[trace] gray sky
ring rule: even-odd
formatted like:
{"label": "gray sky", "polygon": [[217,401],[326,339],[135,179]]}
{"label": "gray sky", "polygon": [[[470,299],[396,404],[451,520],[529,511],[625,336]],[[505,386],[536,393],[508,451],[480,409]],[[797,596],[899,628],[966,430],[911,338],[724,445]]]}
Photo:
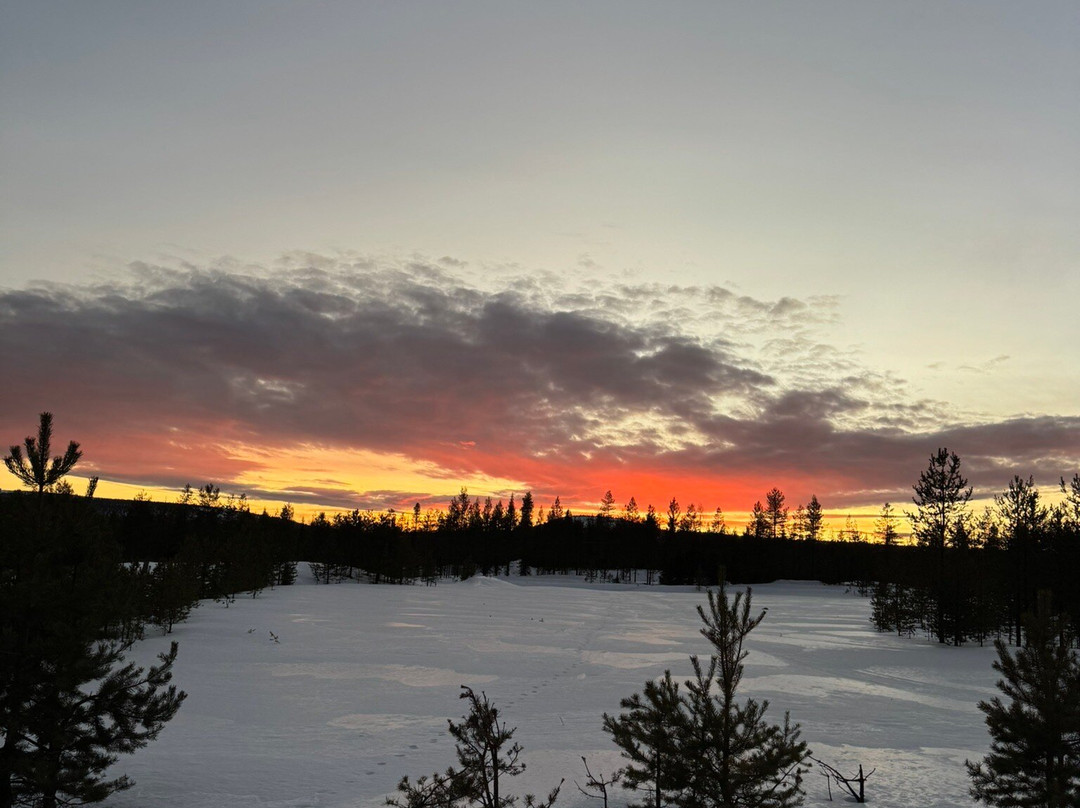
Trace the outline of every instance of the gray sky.
{"label": "gray sky", "polygon": [[[129,263],[287,271],[295,251],[400,262],[437,261],[480,289],[501,290],[514,278],[533,277],[559,288],[650,284],[724,288],[763,301],[794,297],[828,311],[814,338],[896,384],[900,397],[946,403],[957,423],[973,424],[1020,415],[1080,416],[1080,317],[1080,4],[1064,3],[611,3],[7,2],[0,20],[0,289],[19,290],[39,280],[85,285],[122,276]],[[782,361],[782,330],[741,337],[764,368]],[[696,314],[710,313],[703,294]]]}

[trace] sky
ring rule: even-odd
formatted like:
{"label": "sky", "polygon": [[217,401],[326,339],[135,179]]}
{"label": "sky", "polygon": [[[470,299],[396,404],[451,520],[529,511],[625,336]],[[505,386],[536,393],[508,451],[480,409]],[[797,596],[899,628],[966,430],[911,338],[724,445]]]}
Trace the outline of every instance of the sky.
{"label": "sky", "polygon": [[605,491],[663,509],[670,498],[739,514],[778,485],[792,506],[816,494],[829,511],[875,509],[884,501],[910,504],[911,486],[937,446],[957,451],[979,496],[990,496],[1018,473],[1050,486],[1080,470],[1080,104],[1080,10],[1075,3],[582,3],[4,2],[0,6],[0,432],[12,444],[33,431],[39,411],[55,412],[57,441],[80,440],[84,474],[100,474],[103,494],[144,490],[163,500],[186,482],[307,509],[440,507],[463,486],[477,496],[533,495],[594,511]]}

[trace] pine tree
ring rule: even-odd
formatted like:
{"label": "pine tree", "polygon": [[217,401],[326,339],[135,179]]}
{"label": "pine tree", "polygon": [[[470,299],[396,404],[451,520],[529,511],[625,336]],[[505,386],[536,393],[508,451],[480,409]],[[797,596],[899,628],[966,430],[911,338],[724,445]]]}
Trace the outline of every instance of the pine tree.
{"label": "pine tree", "polygon": [[[131,752],[152,740],[176,712],[185,695],[169,683],[177,646],[147,670],[124,662],[124,654],[142,635],[144,577],[138,569],[122,565],[117,544],[104,536],[99,515],[83,497],[45,497],[42,492],[58,482],[51,470],[69,472],[78,458],[77,444],[72,441],[63,457],[50,459],[51,416],[43,412],[38,438],[26,440],[33,486],[38,492],[31,502],[22,497],[6,499],[0,508],[0,650],[0,808],[29,804],[43,808],[97,801],[132,784],[128,778],[105,779],[102,774],[123,754]],[[20,454],[13,449],[5,464],[18,467]]]}
{"label": "pine tree", "polygon": [[871,599],[872,620],[878,631],[890,631],[895,628],[899,636],[903,633],[909,620],[905,620],[904,609],[903,587],[892,579],[894,574],[892,564],[899,535],[896,526],[897,518],[893,506],[885,501],[875,524],[875,535],[884,546],[883,571],[875,585]]}
{"label": "pine tree", "polygon": [[717,534],[723,534],[726,530],[725,518],[721,507],[718,505],[714,513],[710,527],[710,532]]}
{"label": "pine tree", "polygon": [[673,795],[682,789],[685,778],[681,756],[681,736],[685,734],[685,717],[680,696],[678,683],[673,680],[669,669],[659,681],[653,680],[646,682],[642,694],[636,693],[620,702],[622,712],[617,718],[604,713],[602,729],[610,734],[629,763],[622,773],[625,786],[632,790],[644,789],[652,794],[649,801],[643,804],[643,808],[661,808],[665,803],[665,795]]}
{"label": "pine tree", "polygon": [[766,494],[766,514],[769,526],[768,534],[771,539],[786,538],[786,529],[788,517],[788,510],[785,506],[785,496],[779,488],[775,487]]}
{"label": "pine tree", "polygon": [[765,618],[765,611],[751,618],[751,590],[737,594],[729,601],[722,581],[718,592],[708,591],[708,608],[697,606],[704,625],[700,632],[712,643],[714,651],[706,665],[696,656],[690,657],[696,678],[687,682],[689,697],[685,700],[693,733],[683,751],[683,759],[692,763],[688,789],[679,802],[685,808],[785,808],[801,804],[802,765],[809,753],[805,742],[799,741],[800,725],[792,725],[786,713],[783,726],[766,723],[765,714],[770,703],[748,699],[740,706],[734,696],[743,675],[746,637]]}
{"label": "pine tree", "polygon": [[563,518],[564,514],[563,508],[561,504],[561,498],[557,495],[547,516],[547,522],[553,522]]}
{"label": "pine tree", "polygon": [[792,526],[790,534],[790,538],[797,540],[805,540],[807,533],[807,519],[805,506],[800,502],[792,516]]}
{"label": "pine tree", "polygon": [[896,524],[898,518],[891,503],[885,502],[881,510],[878,518],[875,524],[875,535],[884,545],[888,547],[897,543],[899,535]]}
{"label": "pine tree", "polygon": [[523,529],[530,529],[533,525],[533,514],[534,506],[533,497],[531,491],[526,491],[522,499],[518,525]]}
{"label": "pine tree", "polygon": [[1040,806],[1046,808],[1068,808],[1080,805],[1080,656],[1075,649],[1076,636],[1063,619],[1049,617],[1046,599],[1041,599],[1038,615],[1026,619],[1027,645],[1014,653],[999,639],[994,642],[999,657],[992,667],[1004,677],[996,684],[1006,700],[998,696],[979,703],[992,739],[990,751],[981,763],[965,763],[972,782],[971,795],[978,801],[1001,808]]}
{"label": "pine tree", "polygon": [[469,714],[459,723],[449,722],[449,731],[456,741],[458,762],[479,804],[485,808],[505,808],[516,801],[511,797],[500,793],[501,779],[518,775],[526,768],[519,759],[522,748],[519,743],[511,742],[516,728],[507,728],[504,722],[500,722],[497,711],[483,692],[479,696],[470,688],[464,687],[460,697],[469,701]]}
{"label": "pine tree", "polygon": [[186,696],[171,685],[171,669],[177,655],[177,643],[173,642],[168,653],[160,654],[158,664],[146,670],[131,663],[123,664],[124,643],[90,643],[67,649],[68,653],[60,656],[61,673],[51,678],[47,676],[29,691],[32,708],[16,726],[8,729],[26,752],[12,777],[17,805],[32,794],[41,795],[31,800],[42,808],[101,801],[114,792],[134,785],[126,775],[109,780],[101,776],[120,756],[146,746],[173,716]]}
{"label": "pine tree", "polygon": [[771,524],[766,511],[759,500],[754,503],[751,515],[751,520],[747,527],[748,533],[756,538],[765,538],[769,536]]}
{"label": "pine tree", "polygon": [[916,496],[912,498],[918,510],[909,516],[913,525],[913,531],[919,545],[942,550],[952,538],[957,524],[962,520],[973,492],[966,479],[960,473],[960,459],[956,453],[941,447],[932,455],[927,469],[921,473],[918,481],[913,487]]}
{"label": "pine tree", "polygon": [[36,488],[39,495],[58,482],[71,471],[82,455],[77,442],[71,441],[63,455],[51,457],[52,416],[51,412],[41,412],[39,418],[38,437],[27,436],[24,441],[26,452],[25,459],[22,453],[22,447],[15,445],[10,446],[10,454],[4,458],[4,462],[9,471],[28,487]]}
{"label": "pine tree", "polygon": [[673,496],[669,503],[667,511],[667,530],[672,536],[678,530],[681,516],[681,508],[676,498]]}
{"label": "pine tree", "polygon": [[1074,473],[1072,478],[1067,484],[1064,477],[1060,477],[1060,490],[1063,498],[1058,507],[1062,522],[1066,529],[1076,533],[1080,533],[1080,473]]}
{"label": "pine tree", "polygon": [[1049,514],[1046,508],[1041,505],[1039,492],[1031,476],[1026,481],[1016,474],[1003,493],[995,496],[995,503],[1005,535],[1006,546],[1012,558],[1013,572],[1013,625],[1017,644],[1022,640],[1022,615],[1032,609],[1035,593],[1031,579],[1035,556],[1043,536]]}
{"label": "pine tree", "polygon": [[933,604],[931,615],[931,628],[940,643],[947,642],[958,622],[958,603],[946,580],[946,546],[955,539],[957,527],[967,518],[967,507],[973,491],[960,472],[960,459],[956,453],[940,447],[930,458],[928,468],[920,474],[919,480],[913,487],[915,494],[913,499],[918,511],[907,514],[912,523],[914,536],[920,546],[930,548],[937,555],[937,567],[931,583],[931,597]]}
{"label": "pine tree", "polygon": [[642,695],[636,694],[620,703],[625,712],[617,718],[604,715],[604,727],[630,762],[623,779],[633,789],[647,784],[652,794],[651,808],[670,802],[684,808],[789,808],[801,804],[801,783],[808,751],[805,743],[799,740],[800,728],[785,715],[783,726],[768,723],[765,718],[769,702],[750,699],[740,706],[734,696],[743,674],[744,639],[764,619],[765,611],[752,619],[750,590],[736,594],[730,603],[722,585],[718,593],[708,592],[708,608],[697,607],[704,626],[700,631],[714,646],[707,663],[692,655],[694,678],[686,682],[686,693],[682,694],[668,671],[662,680],[647,682]]}
{"label": "pine tree", "polygon": [[692,502],[688,504],[685,514],[679,519],[679,531],[684,532],[698,532],[700,528],[701,520],[700,508]]}
{"label": "pine tree", "polygon": [[511,493],[505,516],[505,528],[508,533],[516,529],[518,522],[518,513],[514,493]]}
{"label": "pine tree", "polygon": [[[421,776],[413,783],[407,776],[398,783],[400,797],[387,799],[387,804],[399,808],[464,808],[471,805],[480,808],[513,808],[519,797],[505,793],[505,779],[519,775],[526,769],[520,758],[523,747],[512,739],[517,728],[509,728],[499,717],[498,711],[483,692],[478,695],[469,687],[463,686],[459,697],[468,701],[470,712],[459,722],[448,721],[449,731],[455,741],[459,768],[449,767],[444,774],[435,773],[430,778]],[[561,788],[562,782],[548,794],[546,799],[538,802],[532,794],[524,796],[525,808],[551,808]]]}
{"label": "pine tree", "polygon": [[598,516],[604,519],[610,518],[614,515],[615,503],[615,499],[610,489],[605,492],[601,500],[599,509]]}
{"label": "pine tree", "polygon": [[820,538],[823,525],[823,510],[815,494],[811,498],[806,510],[806,540],[814,541]]}

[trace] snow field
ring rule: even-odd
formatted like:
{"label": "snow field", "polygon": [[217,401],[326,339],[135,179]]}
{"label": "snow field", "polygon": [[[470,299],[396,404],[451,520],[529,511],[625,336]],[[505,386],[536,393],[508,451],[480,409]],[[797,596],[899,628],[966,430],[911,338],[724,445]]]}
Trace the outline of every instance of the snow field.
{"label": "snow field", "polygon": [[[135,648],[131,658],[146,663],[175,639],[181,644],[173,682],[188,692],[187,700],[156,742],[115,766],[135,778],[137,786],[110,799],[114,808],[376,808],[406,774],[414,778],[456,763],[446,722],[464,714],[459,685],[486,691],[523,746],[527,772],[509,783],[509,792],[544,794],[563,777],[567,778],[558,804],[570,808],[592,805],[573,785],[584,782],[583,754],[593,770],[608,773],[621,764],[618,750],[601,728],[602,713],[618,713],[619,701],[668,668],[680,682],[690,675],[689,654],[709,655],[695,608],[706,596],[689,588],[594,585],[567,578],[480,578],[431,586],[307,585],[302,582],[225,606],[206,602],[169,637],[152,636]],[[780,722],[788,709],[816,756],[845,771],[878,769],[866,786],[870,804],[900,808],[949,808],[970,804],[963,761],[983,756],[990,741],[975,702],[995,694],[992,647],[945,648],[924,640],[877,634],[869,623],[869,601],[817,583],[783,582],[753,587],[754,610],[769,607],[765,620],[752,635],[740,696],[770,700],[770,720]],[[826,780],[814,771],[806,776],[807,805],[828,805]],[[612,808],[637,797],[618,795]]]}

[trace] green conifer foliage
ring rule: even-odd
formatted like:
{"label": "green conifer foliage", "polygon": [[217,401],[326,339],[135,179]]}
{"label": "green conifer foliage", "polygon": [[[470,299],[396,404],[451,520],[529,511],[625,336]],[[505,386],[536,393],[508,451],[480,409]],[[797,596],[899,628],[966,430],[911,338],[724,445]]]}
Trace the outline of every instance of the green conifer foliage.
{"label": "green conifer foliage", "polygon": [[667,802],[666,795],[672,797],[681,790],[685,775],[681,772],[680,751],[681,740],[685,733],[685,718],[677,682],[672,679],[670,671],[665,671],[664,677],[658,681],[647,681],[642,694],[636,693],[620,702],[623,712],[617,717],[603,715],[603,728],[623,751],[623,756],[630,762],[622,772],[622,779],[627,788],[634,790],[643,789],[651,793],[650,801],[643,803],[645,807],[659,808]]}
{"label": "green conifer foliage", "polygon": [[13,444],[10,448],[10,454],[4,458],[4,462],[9,471],[28,487],[35,488],[39,494],[43,493],[46,489],[60,482],[63,477],[69,473],[81,457],[82,453],[77,442],[71,441],[63,455],[51,457],[52,417],[51,412],[41,412],[39,418],[38,437],[27,436],[24,441],[26,454],[24,458],[22,447]]}
{"label": "green conifer foliage", "polygon": [[[43,412],[38,438],[25,440],[32,483],[38,494],[6,497],[0,502],[0,675],[0,808],[29,805],[41,808],[96,802],[132,784],[125,776],[107,779],[104,772],[123,754],[129,753],[151,741],[174,715],[185,695],[169,683],[177,645],[146,670],[124,661],[124,653],[143,635],[143,592],[149,575],[120,561],[119,545],[103,530],[101,517],[88,498],[44,493],[78,461],[77,443],[71,442],[64,457],[49,459],[50,418]],[[20,454],[14,446],[5,465],[21,469]]]}
{"label": "green conifer foliage", "polygon": [[1012,653],[1000,639],[995,642],[999,659],[992,665],[1002,676],[997,685],[1002,695],[979,703],[992,739],[990,751],[982,761],[966,764],[972,782],[971,794],[977,801],[1001,808],[1037,806],[1044,808],[1069,808],[1080,805],[1080,656],[1075,649],[1076,635],[1062,618],[1051,618],[1044,598],[1037,615],[1026,619],[1027,646]]}
{"label": "green conifer foliage", "polygon": [[[459,768],[449,767],[443,774],[435,773],[430,777],[422,776],[413,781],[405,776],[398,784],[399,796],[389,798],[386,805],[398,808],[514,808],[519,797],[506,792],[506,780],[523,772],[526,766],[520,759],[522,747],[511,739],[516,731],[499,718],[498,710],[483,692],[479,694],[463,685],[460,697],[469,703],[469,713],[459,722],[448,721],[450,734],[455,740]],[[524,796],[524,808],[551,808],[560,790],[561,782],[542,801],[529,794]]]}
{"label": "green conifer foliage", "polygon": [[765,718],[768,702],[748,699],[740,705],[735,698],[747,654],[743,641],[764,618],[765,612],[751,618],[751,594],[749,589],[729,600],[722,584],[718,592],[709,591],[707,607],[697,607],[704,625],[701,631],[715,649],[706,663],[696,656],[690,658],[695,677],[686,682],[686,692],[682,694],[668,672],[660,682],[647,682],[642,696],[636,694],[620,703],[625,711],[617,718],[605,715],[604,727],[630,762],[623,779],[631,788],[647,785],[652,793],[651,808],[671,804],[684,808],[788,808],[802,804],[801,784],[808,752],[797,724],[792,725],[786,713],[783,725],[769,724]]}

